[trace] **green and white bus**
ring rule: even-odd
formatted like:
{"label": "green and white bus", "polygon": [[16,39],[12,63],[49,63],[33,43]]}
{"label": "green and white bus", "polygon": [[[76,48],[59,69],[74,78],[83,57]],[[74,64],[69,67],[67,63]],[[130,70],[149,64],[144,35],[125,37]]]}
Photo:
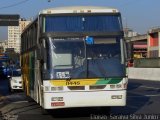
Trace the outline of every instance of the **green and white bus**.
{"label": "green and white bus", "polygon": [[76,107],[88,107],[121,106],[126,106],[126,92],[128,80],[126,70],[126,53],[121,16],[120,12],[116,9],[112,8],[88,6],[76,6],[74,7],[66,7],[46,9],[41,11],[38,16],[24,31],[21,36],[21,54],[22,74],[24,87],[26,94],[30,96],[45,109],[73,108]]}

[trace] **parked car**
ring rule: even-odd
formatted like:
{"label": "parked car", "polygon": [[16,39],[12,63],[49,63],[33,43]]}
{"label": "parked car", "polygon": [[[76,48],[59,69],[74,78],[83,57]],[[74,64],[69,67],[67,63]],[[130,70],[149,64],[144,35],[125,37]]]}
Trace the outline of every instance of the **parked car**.
{"label": "parked car", "polygon": [[10,89],[12,93],[14,91],[17,90],[22,90],[23,88],[22,80],[21,75],[21,69],[14,69],[16,70],[12,70],[11,75],[12,76],[8,76],[10,85]]}

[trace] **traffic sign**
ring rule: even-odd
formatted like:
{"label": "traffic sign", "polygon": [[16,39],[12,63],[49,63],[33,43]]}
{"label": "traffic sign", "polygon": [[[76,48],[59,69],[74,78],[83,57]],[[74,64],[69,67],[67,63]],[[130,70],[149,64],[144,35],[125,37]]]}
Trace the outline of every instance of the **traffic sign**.
{"label": "traffic sign", "polygon": [[16,14],[17,15],[9,14],[11,15],[7,14],[2,14],[4,15],[0,15],[0,26],[19,26],[19,21],[20,15]]}

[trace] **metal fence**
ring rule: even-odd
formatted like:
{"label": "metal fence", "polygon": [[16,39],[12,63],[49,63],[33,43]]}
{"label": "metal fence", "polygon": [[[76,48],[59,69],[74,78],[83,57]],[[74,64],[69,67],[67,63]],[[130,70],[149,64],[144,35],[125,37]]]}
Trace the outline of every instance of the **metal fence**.
{"label": "metal fence", "polygon": [[135,59],[134,62],[134,67],[139,68],[160,68],[160,58],[141,58],[139,59]]}

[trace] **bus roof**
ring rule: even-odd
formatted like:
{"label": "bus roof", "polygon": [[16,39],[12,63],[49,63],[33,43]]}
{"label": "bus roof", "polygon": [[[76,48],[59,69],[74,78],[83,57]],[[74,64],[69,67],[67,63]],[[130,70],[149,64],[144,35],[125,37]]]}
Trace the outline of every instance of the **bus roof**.
{"label": "bus roof", "polygon": [[39,14],[59,14],[63,13],[61,14],[66,13],[119,13],[119,12],[117,9],[113,8],[105,7],[91,6],[72,6],[70,7],[63,7],[51,8],[40,11]]}
{"label": "bus roof", "polygon": [[39,13],[32,22],[28,23],[30,24],[28,25],[27,26],[23,31],[22,33],[28,29],[26,28],[29,28],[37,19],[39,15],[54,14],[60,14],[75,13],[119,13],[119,11],[117,9],[108,7],[96,6],[69,6],[67,7],[57,7],[45,9],[39,12]]}

